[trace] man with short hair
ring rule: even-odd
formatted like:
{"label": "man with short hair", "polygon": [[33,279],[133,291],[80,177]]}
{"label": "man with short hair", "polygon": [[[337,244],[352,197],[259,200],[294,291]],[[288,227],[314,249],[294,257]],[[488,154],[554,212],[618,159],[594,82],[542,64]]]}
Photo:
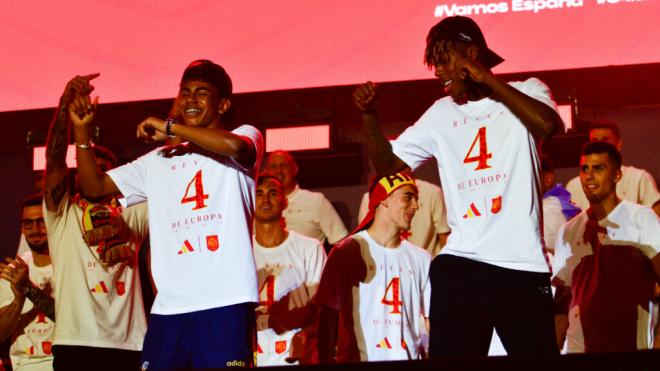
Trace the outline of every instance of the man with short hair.
{"label": "man with short hair", "polygon": [[255,317],[254,305],[258,300],[257,278],[252,249],[252,235],[255,178],[263,152],[263,141],[260,131],[249,125],[243,125],[231,131],[223,129],[221,117],[229,109],[232,90],[231,78],[222,67],[208,60],[196,60],[189,64],[183,74],[173,110],[177,116],[165,120],[149,117],[137,126],[137,136],[148,141],[161,141],[173,136],[181,138],[184,143],[158,148],[130,163],[103,173],[95,166],[93,153],[89,149],[90,127],[95,111],[95,105],[86,110],[84,103],[79,105],[82,115],[76,120],[76,110],[72,111],[81,185],[85,193],[97,196],[119,193],[123,196],[121,202],[130,205],[148,201],[152,273],[157,292],[152,309],[142,354],[142,369],[153,370],[250,366],[254,360]]}
{"label": "man with short hair", "polygon": [[323,242],[327,240],[328,244],[334,244],[346,235],[347,231],[341,219],[330,202],[322,193],[301,189],[296,179],[299,169],[294,157],[288,151],[278,150],[270,153],[265,164],[265,170],[269,173],[278,177],[283,183],[289,206],[284,210],[284,216],[288,229]]}
{"label": "man with short hair", "polygon": [[652,333],[654,322],[652,300],[656,283],[660,282],[660,223],[652,209],[618,198],[616,184],[622,177],[620,152],[611,144],[603,141],[587,143],[582,150],[580,162],[580,179],[584,192],[590,203],[590,207],[564,225],[560,231],[555,249],[553,283],[557,288],[555,297],[557,342],[561,347],[566,337],[565,350],[570,353],[587,352],[631,351],[652,348]]}
{"label": "man with short hair", "polygon": [[17,371],[26,370],[52,370],[53,357],[52,352],[55,307],[52,293],[53,289],[51,260],[49,253],[46,229],[42,209],[42,195],[33,195],[24,200],[21,207],[21,229],[31,251],[21,257],[16,255],[16,259],[6,258],[6,263],[0,263],[0,334],[0,341],[11,337],[10,357],[13,369]]}
{"label": "man with short hair", "polygon": [[[319,308],[318,347],[319,359],[322,363],[421,359],[425,351],[426,320],[429,314],[430,290],[428,275],[431,257],[428,252],[402,238],[402,232],[409,229],[414,215],[418,208],[418,192],[413,178],[409,174],[400,172],[375,179],[370,189],[369,211],[358,227],[331,250],[321,280],[315,301]],[[336,359],[332,356],[336,345]]]}
{"label": "man with short hair", "polygon": [[[650,207],[660,216],[660,194],[655,181],[650,173],[643,169],[639,169],[632,166],[621,166],[622,177],[616,186],[616,190],[618,197],[631,202]],[[597,120],[590,123],[589,128],[589,142],[602,141],[612,144],[621,152],[623,143],[618,126],[614,122],[607,120]],[[583,190],[578,176],[572,179],[567,183],[566,188],[571,193],[571,200],[577,205],[583,209],[589,208],[590,203]]]}
{"label": "man with short hair", "polygon": [[[50,127],[46,150],[44,217],[48,230],[49,249],[52,260],[57,320],[53,342],[54,370],[78,369],[85,364],[99,370],[137,369],[147,324],[143,305],[136,253],[147,232],[147,213],[146,204],[123,209],[117,200],[117,191],[99,198],[83,191],[69,190],[67,173],[66,154],[69,141],[67,118],[78,120],[93,108],[88,95],[94,88],[89,82],[99,74],[73,77],[66,85]],[[108,150],[85,141],[86,151],[98,153],[91,166],[107,169],[116,166],[116,157]]]}
{"label": "man with short hair", "polygon": [[316,292],[326,258],[325,250],[318,240],[287,230],[282,214],[287,205],[283,184],[276,176],[262,175],[257,179],[255,216],[254,255],[258,274],[260,299],[256,314],[258,343],[257,366],[271,366],[297,364],[299,359],[303,362],[310,362],[308,348],[312,341],[299,344],[293,337],[306,340],[314,335],[310,328],[316,318],[310,302]]}
{"label": "man with short hair", "polygon": [[362,113],[370,159],[378,174],[386,174],[408,166],[414,170],[432,158],[436,160],[446,203],[451,236],[439,255],[433,261],[430,275],[432,288],[430,357],[486,355],[494,327],[509,354],[554,354],[558,352],[553,336],[554,332],[549,267],[544,254],[540,230],[541,211],[539,177],[538,141],[550,137],[562,123],[548,87],[536,78],[506,84],[490,71],[504,60],[489,48],[478,25],[468,17],[456,16],[442,19],[429,32],[426,40],[425,61],[441,81],[448,96],[436,101],[413,126],[408,127],[395,141],[388,142],[379,128],[377,115],[378,95],[373,83],[362,84],[353,95],[355,103]]}

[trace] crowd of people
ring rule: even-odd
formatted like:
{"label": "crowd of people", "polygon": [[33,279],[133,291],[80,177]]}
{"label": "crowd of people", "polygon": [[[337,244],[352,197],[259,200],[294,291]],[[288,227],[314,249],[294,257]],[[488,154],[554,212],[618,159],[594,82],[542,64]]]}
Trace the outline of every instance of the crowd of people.
{"label": "crowd of people", "polygon": [[[208,60],[194,60],[185,70],[168,118],[149,117],[137,126],[136,137],[164,145],[120,167],[111,151],[93,143],[91,133],[98,103],[92,83],[100,74],[73,77],[66,85],[48,133],[43,193],[27,198],[21,208],[21,231],[28,250],[0,263],[0,338],[11,341],[10,356],[13,370],[123,369],[161,370],[424,359],[457,356],[486,356],[494,333],[508,355],[554,355],[563,352],[629,351],[657,346],[660,269],[660,194],[649,172],[622,165],[620,132],[614,123],[595,122],[590,128],[589,141],[581,151],[579,176],[564,188],[555,182],[553,160],[541,154],[541,143],[563,126],[548,86],[537,79],[506,83],[490,71],[504,59],[489,48],[478,25],[468,17],[445,17],[428,32],[424,59],[447,93],[392,142],[384,138],[378,120],[379,90],[371,81],[357,87],[352,97],[362,116],[369,158],[376,174],[359,206],[360,224],[349,232],[325,195],[299,187],[295,157],[284,150],[265,154],[262,133],[250,124],[230,131],[223,129],[223,115],[231,105],[232,81],[223,67]],[[430,159],[436,159],[441,186],[414,179],[414,170]],[[69,182],[65,155],[72,131],[77,155],[77,181]],[[156,296],[152,306],[145,304],[142,293],[149,286]],[[148,249],[146,266],[139,264],[139,249]],[[140,268],[147,269],[149,280],[140,279]],[[333,245],[327,255],[323,244]]]}

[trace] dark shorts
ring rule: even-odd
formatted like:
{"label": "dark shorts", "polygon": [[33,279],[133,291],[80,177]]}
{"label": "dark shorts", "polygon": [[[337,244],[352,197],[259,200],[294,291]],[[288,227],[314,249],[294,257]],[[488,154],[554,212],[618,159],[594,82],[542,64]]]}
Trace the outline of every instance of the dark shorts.
{"label": "dark shorts", "polygon": [[239,304],[182,314],[168,315],[152,314],[149,319],[149,324],[143,347],[141,366],[143,370],[165,370],[240,367],[251,367],[254,363],[256,335],[254,308],[254,303]]}
{"label": "dark shorts", "polygon": [[431,293],[431,303],[430,318],[431,325],[429,355],[434,358],[446,356],[485,356],[488,352],[493,329],[497,332],[508,354],[512,355],[519,354],[537,355],[542,354],[558,354],[554,328],[553,301],[550,285],[550,274],[508,269],[448,254],[439,255],[433,260],[430,271]]}

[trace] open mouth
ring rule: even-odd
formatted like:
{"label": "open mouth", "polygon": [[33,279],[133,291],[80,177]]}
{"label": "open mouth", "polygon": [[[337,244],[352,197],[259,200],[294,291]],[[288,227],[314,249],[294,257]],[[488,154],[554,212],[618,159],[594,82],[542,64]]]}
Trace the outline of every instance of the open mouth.
{"label": "open mouth", "polygon": [[191,116],[196,115],[202,112],[203,111],[199,108],[195,107],[189,107],[184,110],[185,114]]}

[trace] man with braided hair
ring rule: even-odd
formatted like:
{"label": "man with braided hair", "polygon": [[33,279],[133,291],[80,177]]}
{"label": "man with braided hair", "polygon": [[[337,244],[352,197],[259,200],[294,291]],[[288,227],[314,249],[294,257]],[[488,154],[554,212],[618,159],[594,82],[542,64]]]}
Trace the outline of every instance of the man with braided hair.
{"label": "man with braided hair", "polygon": [[558,351],[555,343],[549,266],[544,254],[540,230],[541,198],[538,151],[539,141],[552,135],[562,124],[548,87],[536,78],[506,84],[490,71],[504,60],[489,48],[478,25],[471,18],[456,16],[444,18],[431,28],[426,39],[425,61],[441,82],[448,96],[438,100],[394,141],[388,142],[380,130],[377,117],[378,95],[373,82],[362,85],[354,92],[354,101],[362,113],[370,159],[378,174],[387,174],[408,166],[414,170],[430,159],[436,159],[446,203],[448,222],[451,232],[446,245],[433,262],[430,275],[433,291],[432,301],[430,356],[486,356],[494,327],[500,336],[508,354],[554,354]]}

